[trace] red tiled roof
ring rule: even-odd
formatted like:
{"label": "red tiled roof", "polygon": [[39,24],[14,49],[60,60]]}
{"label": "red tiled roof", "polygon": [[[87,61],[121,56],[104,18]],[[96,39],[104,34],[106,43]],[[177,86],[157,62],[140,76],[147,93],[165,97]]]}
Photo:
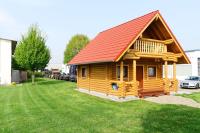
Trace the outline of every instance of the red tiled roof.
{"label": "red tiled roof", "polygon": [[73,58],[69,63],[70,64],[85,64],[101,62],[112,62],[116,61],[133,40],[135,40],[142,31],[149,23],[155,16],[160,11],[155,11],[150,13],[132,20],[117,26],[104,31],[99,33],[90,43]]}

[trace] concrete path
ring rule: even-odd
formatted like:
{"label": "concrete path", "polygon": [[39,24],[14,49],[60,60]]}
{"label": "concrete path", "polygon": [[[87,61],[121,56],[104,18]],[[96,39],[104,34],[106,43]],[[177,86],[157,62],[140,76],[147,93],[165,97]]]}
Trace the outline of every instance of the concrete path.
{"label": "concrete path", "polygon": [[180,96],[172,96],[162,95],[164,96],[154,97],[148,97],[144,98],[144,100],[157,103],[162,104],[175,104],[188,106],[198,108],[200,108],[200,103],[198,103],[195,101],[189,98],[185,98]]}

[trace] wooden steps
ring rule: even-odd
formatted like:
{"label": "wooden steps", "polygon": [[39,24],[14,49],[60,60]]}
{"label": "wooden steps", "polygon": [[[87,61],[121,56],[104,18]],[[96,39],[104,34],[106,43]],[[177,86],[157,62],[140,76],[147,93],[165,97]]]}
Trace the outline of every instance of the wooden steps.
{"label": "wooden steps", "polygon": [[165,94],[164,89],[160,89],[162,88],[158,89],[145,89],[147,90],[143,89],[140,89],[138,92],[140,98],[144,98],[146,96],[156,96],[165,95],[166,93]]}

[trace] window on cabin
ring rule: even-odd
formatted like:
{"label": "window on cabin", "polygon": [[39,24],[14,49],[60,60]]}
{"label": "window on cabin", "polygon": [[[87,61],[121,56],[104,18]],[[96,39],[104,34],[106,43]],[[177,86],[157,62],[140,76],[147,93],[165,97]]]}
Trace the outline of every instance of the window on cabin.
{"label": "window on cabin", "polygon": [[86,77],[86,68],[84,66],[82,69],[82,77]]}
{"label": "window on cabin", "polygon": [[148,67],[148,77],[156,77],[156,68],[157,67],[152,66]]}
{"label": "window on cabin", "polygon": [[[128,78],[128,66],[126,65],[127,66],[123,66],[123,78]],[[120,66],[117,66],[117,78],[120,79]]]}

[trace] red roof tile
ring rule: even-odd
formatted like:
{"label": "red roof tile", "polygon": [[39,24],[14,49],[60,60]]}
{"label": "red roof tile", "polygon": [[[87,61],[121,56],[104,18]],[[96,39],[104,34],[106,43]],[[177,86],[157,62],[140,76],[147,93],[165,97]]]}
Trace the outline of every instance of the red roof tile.
{"label": "red roof tile", "polygon": [[90,43],[73,58],[69,63],[70,64],[86,64],[100,62],[112,62],[116,61],[119,57],[130,44],[140,33],[146,26],[155,16],[159,11],[155,11],[150,13],[132,20],[117,26],[104,31],[99,33]]}

